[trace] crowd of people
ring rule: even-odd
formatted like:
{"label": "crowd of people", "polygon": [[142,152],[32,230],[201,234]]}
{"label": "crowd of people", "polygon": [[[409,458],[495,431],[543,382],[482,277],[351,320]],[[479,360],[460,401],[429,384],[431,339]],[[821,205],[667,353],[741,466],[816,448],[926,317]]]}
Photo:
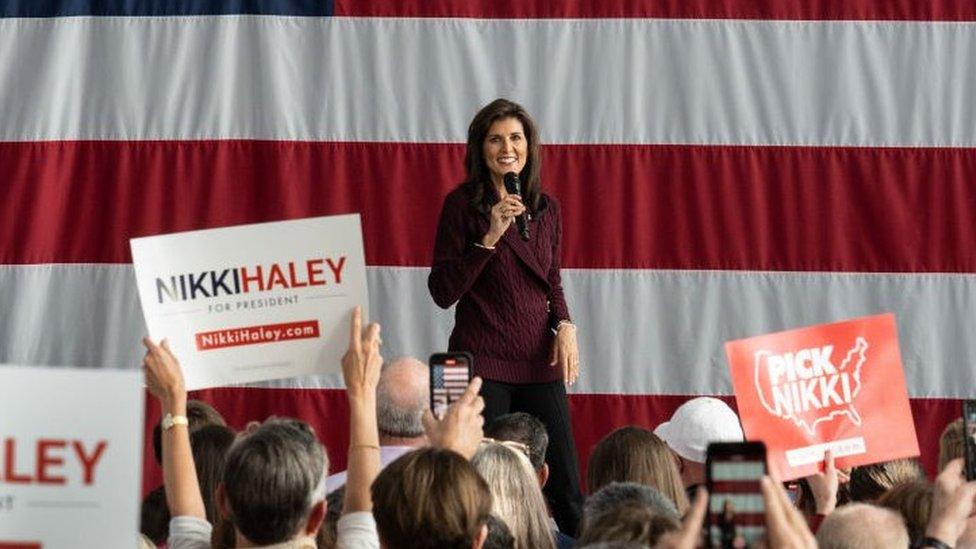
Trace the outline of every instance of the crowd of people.
{"label": "crowd of people", "polygon": [[[144,339],[146,383],[165,417],[154,433],[154,446],[163,471],[163,486],[147,495],[142,506],[142,545],[166,544],[173,549],[240,547],[308,548],[329,547],[447,548],[700,547],[709,499],[705,486],[705,453],[708,442],[743,440],[737,415],[723,401],[707,398],[692,398],[653,431],[635,426],[623,426],[602,439],[591,452],[585,476],[588,491],[580,523],[571,531],[557,527],[542,488],[551,480],[546,459],[549,437],[544,424],[527,412],[509,413],[484,424],[480,378],[474,378],[461,398],[439,419],[427,409],[428,370],[415,359],[382,360],[379,325],[362,326],[359,309],[352,314],[349,347],[341,362],[349,408],[348,469],[330,474],[328,453],[308,424],[298,419],[277,417],[250,424],[239,434],[228,428],[218,412],[203,402],[188,400],[179,363],[166,344]],[[947,426],[940,449],[940,474],[931,484],[915,460],[905,459],[840,471],[828,453],[823,471],[788,487],[767,477],[761,479],[766,546],[795,548],[948,547],[976,546],[976,482],[966,482],[962,470],[962,425],[958,421]]]}

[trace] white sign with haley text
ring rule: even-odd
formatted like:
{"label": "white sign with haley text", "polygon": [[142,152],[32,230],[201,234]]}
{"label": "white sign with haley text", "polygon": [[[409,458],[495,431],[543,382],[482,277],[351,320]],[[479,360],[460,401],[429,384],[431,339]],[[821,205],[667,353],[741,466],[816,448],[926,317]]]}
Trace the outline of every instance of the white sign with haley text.
{"label": "white sign with haley text", "polygon": [[368,306],[360,216],[352,214],[230,227],[132,239],[131,247],[141,304],[151,338],[158,340],[168,338],[172,350],[181,362],[188,389],[193,389],[339,371],[341,357],[347,347],[349,314],[356,305]]}
{"label": "white sign with haley text", "polygon": [[131,549],[137,544],[143,441],[144,390],[142,371],[67,369],[0,365],[0,548],[61,548],[90,547]]}

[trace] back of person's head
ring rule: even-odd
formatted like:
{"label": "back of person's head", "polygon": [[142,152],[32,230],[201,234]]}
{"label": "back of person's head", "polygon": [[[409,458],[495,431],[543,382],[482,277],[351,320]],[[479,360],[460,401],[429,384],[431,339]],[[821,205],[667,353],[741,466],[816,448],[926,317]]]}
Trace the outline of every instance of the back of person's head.
{"label": "back of person's head", "polygon": [[461,456],[451,451],[432,448],[422,448],[403,455],[382,470],[371,487],[374,515],[380,539],[386,546],[408,549],[424,549],[445,548],[470,549],[475,541],[480,540],[491,510],[491,496],[488,485],[469,462]]}
{"label": "back of person's head", "polygon": [[[207,403],[199,400],[188,400],[186,416],[188,420],[188,430],[190,434],[203,427],[210,425],[217,425],[226,426],[226,421],[219,412]],[[157,464],[162,464],[162,431],[161,422],[157,422],[152,433],[154,454]]]}
{"label": "back of person's head", "polygon": [[515,539],[516,548],[523,549],[554,547],[554,537],[549,525],[546,504],[539,485],[527,455],[502,443],[483,443],[473,457],[471,463],[488,484],[492,497],[492,512],[506,523]]}
{"label": "back of person's head", "polygon": [[516,412],[499,416],[485,427],[485,436],[502,441],[512,441],[519,442],[527,446],[529,450],[529,458],[533,468],[538,472],[544,467],[549,438],[544,424],[537,418],[527,413],[521,412]]}
{"label": "back of person's head", "polygon": [[377,386],[377,422],[380,436],[394,438],[418,438],[424,436],[422,421],[424,410],[428,407],[429,391],[429,368],[421,361],[408,357],[404,357],[385,364],[382,370]]}
{"label": "back of person's head", "polygon": [[506,523],[495,515],[490,515],[487,522],[488,534],[482,549],[515,549],[515,540]]}
{"label": "back of person's head", "polygon": [[[189,401],[196,403],[193,408],[195,410],[193,427],[190,431],[191,446],[198,481],[205,506],[207,519],[212,525],[220,522],[214,497],[215,489],[221,480],[226,453],[234,441],[236,435],[223,424],[223,420],[212,408],[199,401]],[[168,534],[170,517],[164,487],[160,487],[149,493],[142,503],[140,529],[148,538],[156,542],[164,542]]]}
{"label": "back of person's head", "polygon": [[939,442],[938,472],[941,472],[948,463],[954,459],[960,458],[964,456],[965,443],[965,437],[963,429],[963,419],[960,417],[946,425],[940,437]]}
{"label": "back of person's head", "polygon": [[207,520],[212,524],[216,523],[218,515],[215,499],[215,489],[222,479],[227,454],[235,439],[235,433],[226,426],[217,424],[211,424],[203,427],[190,434],[190,442],[198,481],[205,505]]}
{"label": "back of person's head", "polygon": [[577,544],[575,549],[647,549],[647,544],[634,541],[597,541],[585,544],[587,545]]}
{"label": "back of person's head", "polygon": [[888,490],[902,483],[924,480],[924,472],[916,459],[912,458],[901,459],[861,466],[853,468],[850,474],[850,480],[847,485],[850,499],[855,502],[871,502],[875,501]]}
{"label": "back of person's head", "polygon": [[825,518],[817,532],[816,537],[819,549],[876,549],[903,548],[909,546],[909,537],[901,516],[889,509],[862,503],[855,503],[839,507]]}
{"label": "back of person's head", "polygon": [[140,510],[140,532],[156,544],[165,542],[169,532],[170,513],[167,505],[164,487],[160,486],[148,493],[142,502]]}
{"label": "back of person's head", "polygon": [[316,538],[317,547],[320,549],[335,547],[338,539],[338,522],[341,517],[344,505],[346,486],[344,485],[327,494],[326,499],[327,506],[326,511],[326,516],[320,528]]}
{"label": "back of person's head", "polygon": [[647,506],[631,502],[610,509],[587,520],[578,541],[581,546],[601,542],[635,542],[650,546],[654,546],[665,533],[678,530],[680,526],[679,521],[673,517],[655,513]]}
{"label": "back of person's head", "polygon": [[589,522],[599,516],[612,512],[616,509],[632,505],[643,506],[656,516],[663,516],[677,521],[680,516],[673,502],[654,488],[647,485],[628,482],[612,482],[586,498],[583,511],[582,529],[586,529]]}
{"label": "back of person's head", "polygon": [[705,463],[708,444],[712,442],[741,442],[744,438],[738,416],[725,402],[711,397],[698,397],[685,402],[673,413],[669,421],[662,423],[654,430],[654,434],[661,438],[675,453],[687,460],[697,463]]}
{"label": "back of person's head", "polygon": [[688,508],[688,500],[675,462],[666,444],[658,437],[648,430],[634,426],[626,426],[611,432],[598,443],[591,454],[587,469],[587,488],[592,494],[612,482],[631,482],[648,485],[655,488],[671,500],[681,514]]}
{"label": "back of person's head", "polygon": [[240,534],[254,544],[267,545],[288,541],[301,533],[311,517],[313,509],[320,505],[324,507],[325,489],[325,477],[328,464],[324,449],[317,439],[311,427],[298,420],[277,418],[270,419],[248,434],[239,438],[231,448],[227,456],[223,478],[223,490],[226,503],[225,511]]}
{"label": "back of person's head", "polygon": [[930,518],[933,499],[933,487],[930,483],[923,481],[914,481],[898,485],[882,495],[878,500],[878,505],[891,509],[901,514],[913,544],[923,537]]}

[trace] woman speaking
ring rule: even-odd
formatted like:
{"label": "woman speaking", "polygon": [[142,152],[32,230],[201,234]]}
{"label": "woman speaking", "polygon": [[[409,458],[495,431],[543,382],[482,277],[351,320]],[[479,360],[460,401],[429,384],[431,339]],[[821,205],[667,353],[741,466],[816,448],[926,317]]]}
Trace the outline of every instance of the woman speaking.
{"label": "woman speaking", "polygon": [[[480,110],[469,125],[465,162],[467,179],[445,198],[438,227],[428,287],[436,304],[445,309],[457,303],[449,350],[472,352],[475,373],[484,379],[481,393],[486,403],[484,414],[487,422],[508,412],[522,411],[537,417],[546,425],[549,437],[547,460],[550,475],[545,490],[560,531],[575,536],[581,508],[578,468],[564,384],[574,383],[579,373],[576,327],[572,324],[560,281],[561,217],[558,202],[542,192],[540,180],[540,147],[537,126],[521,105],[499,98]],[[522,194],[509,194],[505,184],[506,174],[517,174]]]}

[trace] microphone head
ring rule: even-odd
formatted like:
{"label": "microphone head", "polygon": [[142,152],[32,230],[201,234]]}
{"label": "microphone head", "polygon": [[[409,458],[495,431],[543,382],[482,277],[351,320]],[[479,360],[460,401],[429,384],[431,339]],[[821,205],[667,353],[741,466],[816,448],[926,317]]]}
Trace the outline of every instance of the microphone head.
{"label": "microphone head", "polygon": [[504,183],[506,191],[511,194],[521,195],[520,181],[517,173],[513,171],[514,172],[509,172],[504,175]]}

